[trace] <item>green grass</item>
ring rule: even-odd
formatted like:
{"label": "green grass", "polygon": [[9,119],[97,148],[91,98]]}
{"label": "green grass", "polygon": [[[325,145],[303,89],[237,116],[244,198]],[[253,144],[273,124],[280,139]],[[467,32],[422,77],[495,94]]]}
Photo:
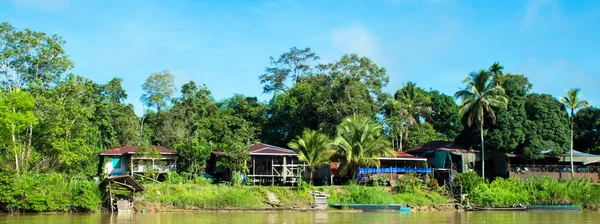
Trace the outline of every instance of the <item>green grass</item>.
{"label": "green grass", "polygon": [[465,173],[457,175],[457,182],[463,189],[463,193],[469,194],[470,202],[476,205],[487,206],[504,206],[521,203],[526,205],[537,204],[572,204],[581,205],[586,209],[596,209],[600,208],[600,185],[589,180],[585,179],[578,179],[563,181],[552,179],[548,177],[536,178],[530,178],[523,181],[510,178],[506,179],[498,178],[490,183],[485,182],[474,173]]}
{"label": "green grass", "polygon": [[147,185],[144,200],[140,203],[157,202],[166,206],[173,206],[180,209],[190,209],[194,208],[217,209],[233,208],[238,209],[267,208],[272,207],[266,203],[268,191],[275,194],[283,207],[291,207],[310,208],[313,202],[313,196],[309,193],[311,189],[322,191],[330,195],[327,203],[381,204],[405,204],[409,203],[413,205],[426,206],[435,204],[444,203],[448,200],[448,197],[436,192],[410,193],[395,193],[391,191],[389,187],[379,187],[359,186],[355,185],[345,186],[310,187],[305,188],[287,187],[253,186],[229,186],[194,184],[189,183],[181,184],[171,184],[161,183]]}

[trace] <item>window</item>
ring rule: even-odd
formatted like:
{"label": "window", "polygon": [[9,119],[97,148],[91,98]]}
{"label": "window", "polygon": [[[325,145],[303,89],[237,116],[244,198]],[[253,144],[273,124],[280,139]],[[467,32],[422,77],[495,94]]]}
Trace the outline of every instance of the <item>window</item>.
{"label": "window", "polygon": [[119,157],[113,157],[112,160],[112,165],[113,169],[120,169],[121,167],[121,158]]}

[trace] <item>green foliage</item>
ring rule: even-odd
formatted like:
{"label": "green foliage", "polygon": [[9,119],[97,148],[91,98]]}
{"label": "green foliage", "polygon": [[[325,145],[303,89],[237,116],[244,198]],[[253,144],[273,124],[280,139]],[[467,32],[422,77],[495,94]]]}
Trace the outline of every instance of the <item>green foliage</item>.
{"label": "green foliage", "polygon": [[476,173],[471,171],[472,172],[458,173],[455,180],[456,181],[456,185],[459,186],[463,193],[472,192],[473,190],[481,185],[485,184],[485,180]]}
{"label": "green foliage", "polygon": [[297,152],[299,160],[306,163],[310,169],[310,183],[313,183],[313,175],[317,167],[320,166],[325,165],[330,163],[330,158],[333,153],[331,150],[333,146],[333,142],[325,135],[316,131],[305,129],[301,136],[297,136],[295,140],[291,141],[288,145],[291,149]]}
{"label": "green foliage", "polygon": [[98,211],[100,202],[100,195],[97,185],[93,181],[78,179],[57,173],[39,174],[26,174],[18,176],[12,171],[2,171],[0,174],[0,180],[2,191],[0,194],[0,209],[7,211],[51,212],[52,211],[72,211],[81,212]]}
{"label": "green foliage", "polygon": [[552,155],[559,155],[568,151],[569,138],[569,132],[567,112],[558,100],[547,94],[528,94],[526,104],[527,120],[525,126],[526,140],[523,145],[523,153],[528,158],[535,159],[544,156],[543,152],[550,151]]}
{"label": "green foliage", "polygon": [[457,185],[462,188],[463,193],[467,193],[471,203],[481,206],[508,206],[521,203],[526,205],[537,204],[563,204],[570,203],[580,205],[591,209],[600,207],[600,195],[598,192],[600,186],[586,179],[573,179],[566,182],[562,182],[548,177],[538,178],[530,178],[523,181],[510,178],[506,179],[498,178],[488,184],[474,172],[457,175]]}
{"label": "green foliage", "polygon": [[590,152],[596,154],[600,154],[600,109],[593,107],[587,107],[580,110],[575,114],[574,119],[574,128],[575,132],[574,143],[574,148],[581,151],[585,151]]}
{"label": "green foliage", "polygon": [[389,156],[393,156],[393,152],[390,145],[390,141],[386,137],[381,134],[382,127],[381,124],[374,122],[370,117],[357,116],[345,118],[338,128],[338,135],[335,141],[335,146],[338,150],[338,154],[346,160],[342,165],[342,171],[351,175],[352,179],[356,176],[357,172],[360,167],[379,167],[380,164],[379,157]]}
{"label": "green foliage", "polygon": [[531,90],[532,85],[524,75],[508,74],[497,75],[493,77],[494,82],[504,88],[508,103],[506,108],[499,108],[496,111],[496,122],[490,129],[487,134],[487,141],[490,146],[489,149],[491,150],[503,152],[514,152],[525,140],[525,124],[527,119],[525,106],[527,93]]}
{"label": "green foliage", "polygon": [[583,151],[592,152],[590,153],[600,154],[600,109],[593,107],[587,107],[578,111],[574,118],[575,126],[575,133],[574,148]]}
{"label": "green foliage", "polygon": [[231,185],[234,186],[240,186],[244,185],[244,183],[243,174],[241,172],[237,171],[233,171],[232,174],[231,181]]}
{"label": "green foliage", "polygon": [[163,109],[169,105],[169,101],[172,95],[175,91],[174,80],[174,76],[167,71],[162,71],[164,72],[155,73],[150,76],[142,86],[142,88],[146,93],[142,95],[141,100],[149,107],[154,107],[159,113]]}
{"label": "green foliage", "polygon": [[432,124],[434,129],[441,134],[447,139],[452,139],[456,138],[463,128],[459,114],[459,109],[454,100],[452,96],[446,95],[435,90],[429,92],[429,96],[431,99],[431,115],[426,117],[426,121]]}

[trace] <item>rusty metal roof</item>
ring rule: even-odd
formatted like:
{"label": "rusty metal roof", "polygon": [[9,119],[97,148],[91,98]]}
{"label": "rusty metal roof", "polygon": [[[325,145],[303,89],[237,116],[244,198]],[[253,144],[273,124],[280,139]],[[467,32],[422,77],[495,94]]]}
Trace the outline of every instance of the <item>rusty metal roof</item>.
{"label": "rusty metal roof", "polygon": [[404,151],[404,153],[413,154],[411,155],[420,154],[430,150],[436,150],[449,152],[464,151],[466,150],[466,148],[456,144],[454,142],[450,141],[433,141],[409,149]]}
{"label": "rusty metal roof", "polygon": [[[121,147],[108,150],[105,151],[100,153],[100,155],[115,155],[132,154],[136,152],[138,150],[139,146],[121,146]],[[175,151],[164,147],[158,146],[151,145],[147,146],[150,148],[154,148],[161,154],[175,154],[173,155],[179,154]]]}

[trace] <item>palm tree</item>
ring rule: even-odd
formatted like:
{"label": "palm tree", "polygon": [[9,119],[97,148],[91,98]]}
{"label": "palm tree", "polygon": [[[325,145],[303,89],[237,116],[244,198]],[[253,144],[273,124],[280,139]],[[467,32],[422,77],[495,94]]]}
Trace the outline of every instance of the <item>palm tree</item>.
{"label": "palm tree", "polygon": [[461,99],[460,116],[467,116],[467,123],[470,128],[473,122],[477,122],[480,130],[481,146],[482,160],[481,158],[482,168],[482,177],[485,177],[485,171],[484,136],[483,128],[486,112],[491,118],[493,123],[495,123],[496,119],[494,107],[498,107],[507,108],[508,99],[505,96],[505,92],[503,88],[494,83],[491,78],[492,77],[491,73],[481,69],[480,73],[473,72],[467,77],[462,82],[468,85],[462,90],[455,93],[455,97]]}
{"label": "palm tree", "polygon": [[579,94],[580,90],[578,87],[574,89],[570,89],[566,91],[566,97],[560,97],[560,101],[567,107],[570,109],[571,132],[570,156],[570,161],[572,178],[574,178],[574,174],[573,153],[573,146],[574,124],[574,111],[588,106],[589,102],[586,100],[581,100],[581,95]]}
{"label": "palm tree", "polygon": [[359,116],[351,116],[343,119],[342,123],[338,127],[338,135],[334,143],[341,157],[345,159],[345,163],[342,164],[342,172],[352,174],[352,178],[356,177],[357,172],[359,167],[365,167],[374,166],[379,167],[380,163],[379,158],[383,156],[393,156],[393,151],[390,146],[390,142],[386,137],[382,135],[382,125],[373,121],[371,118]]}
{"label": "palm tree", "polygon": [[[388,107],[390,111],[388,111],[388,121],[394,121],[405,124],[405,128],[397,127],[396,128],[400,135],[400,140],[399,144],[400,151],[402,151],[403,139],[408,139],[408,128],[412,126],[420,125],[420,119],[430,115],[432,111],[431,106],[431,100],[422,89],[418,88],[414,82],[408,82],[400,89],[398,89],[394,96],[393,100],[388,101]],[[405,137],[403,138],[403,133]]]}
{"label": "palm tree", "polygon": [[313,175],[315,171],[318,166],[325,165],[330,163],[330,158],[332,155],[334,153],[328,150],[332,149],[333,143],[326,135],[310,129],[305,129],[300,136],[288,143],[288,147],[289,147],[298,153],[299,160],[305,162],[309,166],[310,170],[310,183],[313,184]]}

